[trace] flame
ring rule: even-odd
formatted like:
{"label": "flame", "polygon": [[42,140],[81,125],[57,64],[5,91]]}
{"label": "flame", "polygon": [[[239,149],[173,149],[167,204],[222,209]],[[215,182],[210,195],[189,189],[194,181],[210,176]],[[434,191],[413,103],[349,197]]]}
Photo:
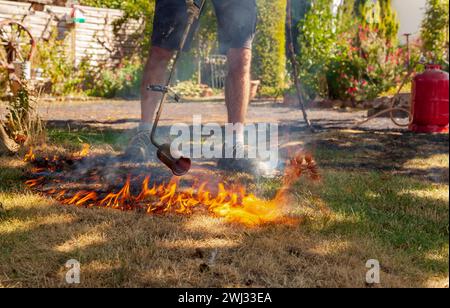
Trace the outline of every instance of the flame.
{"label": "flame", "polygon": [[130,177],[128,177],[126,182],[122,189],[117,193],[116,194],[112,193],[108,194],[104,199],[100,201],[100,206],[125,209],[130,209],[132,204],[133,199],[131,195],[130,188]]}
{"label": "flame", "polygon": [[82,145],[82,149],[81,151],[74,154],[74,158],[78,158],[79,159],[84,158],[88,156],[90,152],[90,145],[88,144],[84,144]]}
{"label": "flame", "polygon": [[39,177],[39,178],[26,181],[25,184],[29,187],[31,187],[29,188],[35,187],[41,184],[45,179],[44,177]]}
{"label": "flame", "polygon": [[[286,169],[282,187],[273,200],[264,200],[246,192],[244,186],[226,187],[225,183],[219,183],[214,193],[207,189],[208,182],[201,183],[197,188],[193,187],[184,190],[179,187],[178,179],[165,184],[151,184],[151,179],[149,175],[142,181],[139,193],[133,194],[132,185],[136,180],[128,176],[121,188],[104,195],[100,192],[83,190],[71,194],[67,191],[54,189],[45,192],[63,204],[79,206],[92,206],[105,207],[123,210],[143,209],[149,214],[175,213],[185,215],[191,214],[196,210],[205,209],[214,216],[223,218],[229,222],[239,223],[251,227],[274,222],[294,223],[299,219],[285,217],[289,202],[288,198],[290,186],[303,174],[307,171],[312,179],[319,179],[319,174],[314,161],[311,155],[297,154],[289,161]],[[45,178],[40,177],[24,183],[31,188],[35,188],[42,184]],[[88,145],[76,156],[80,158],[88,152]],[[29,157],[33,155],[31,150]]]}
{"label": "flame", "polygon": [[24,157],[24,162],[34,162],[36,158],[32,147],[30,147],[29,151]]}

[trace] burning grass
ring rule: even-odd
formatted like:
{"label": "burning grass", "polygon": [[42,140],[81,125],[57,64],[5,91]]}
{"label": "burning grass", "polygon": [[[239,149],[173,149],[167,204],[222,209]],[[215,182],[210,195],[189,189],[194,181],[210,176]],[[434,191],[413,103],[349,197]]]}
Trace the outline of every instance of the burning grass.
{"label": "burning grass", "polygon": [[[247,193],[243,185],[233,184],[228,187],[223,183],[219,182],[217,187],[213,187],[207,182],[197,182],[187,188],[180,184],[181,179],[174,177],[167,183],[159,183],[148,175],[152,170],[142,170],[142,166],[127,166],[126,162],[118,158],[89,159],[89,145],[84,145],[81,151],[68,157],[37,157],[31,148],[23,160],[32,164],[33,168],[31,178],[25,182],[28,187],[43,194],[48,195],[62,204],[84,207],[100,207],[116,209],[124,211],[136,211],[154,215],[169,214],[189,215],[197,211],[206,211],[214,216],[224,218],[227,222],[243,224],[250,227],[271,223],[297,224],[301,218],[289,215],[289,191],[291,187],[299,178],[305,174],[315,181],[319,180],[320,176],[315,162],[311,155],[298,153],[288,163],[283,180],[283,185],[272,200],[264,200],[252,194]],[[114,164],[122,168],[121,172],[110,172],[115,168]],[[123,173],[125,169],[126,178],[117,174]]]}

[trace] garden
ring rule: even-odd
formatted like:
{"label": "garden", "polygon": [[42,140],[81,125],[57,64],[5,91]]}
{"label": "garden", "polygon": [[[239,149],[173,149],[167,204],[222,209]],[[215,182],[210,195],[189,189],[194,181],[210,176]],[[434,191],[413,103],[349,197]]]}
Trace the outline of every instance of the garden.
{"label": "garden", "polygon": [[[123,156],[140,120],[142,78],[150,49],[156,0],[83,0],[76,4],[86,20],[71,26],[58,15],[58,1],[52,2],[53,21],[31,45],[27,32],[34,33],[25,18],[12,19],[30,32],[3,18],[0,0],[0,22],[11,28],[0,28],[0,99],[0,288],[26,287],[263,288],[355,288],[392,287],[448,288],[449,228],[449,180],[448,95],[438,100],[447,107],[447,131],[424,133],[413,130],[418,76],[426,75],[432,64],[448,80],[449,0],[425,0],[416,33],[401,33],[406,23],[395,0],[257,0],[258,22],[252,52],[252,94],[247,116],[250,123],[277,123],[279,164],[276,173],[268,177],[217,169],[213,160],[195,159],[188,175],[177,178],[158,160],[156,149],[152,159],[143,163],[126,161]],[[216,19],[212,1],[206,1],[191,49],[180,56],[170,89],[181,98],[169,101],[162,113],[157,135],[167,136],[176,123],[192,123],[192,115],[200,115],[203,121],[225,125],[227,110],[225,104],[227,61],[219,52]],[[107,50],[104,61],[87,45],[74,45],[74,40],[89,40],[88,30],[99,25],[103,31],[94,39]],[[6,40],[16,31],[27,39],[14,59]],[[81,266],[81,280],[73,283],[67,277],[73,259]],[[368,277],[372,262],[378,265],[378,275]],[[94,22],[89,19],[96,14],[108,14]],[[34,12],[30,21],[49,11]],[[31,68],[16,64],[30,62]]]}

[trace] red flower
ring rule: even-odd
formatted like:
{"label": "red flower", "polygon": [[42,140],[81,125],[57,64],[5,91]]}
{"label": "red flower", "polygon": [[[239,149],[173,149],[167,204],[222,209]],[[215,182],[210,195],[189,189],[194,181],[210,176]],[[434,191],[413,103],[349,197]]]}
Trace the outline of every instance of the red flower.
{"label": "red flower", "polygon": [[347,93],[352,94],[358,91],[358,88],[356,87],[350,87],[347,91]]}

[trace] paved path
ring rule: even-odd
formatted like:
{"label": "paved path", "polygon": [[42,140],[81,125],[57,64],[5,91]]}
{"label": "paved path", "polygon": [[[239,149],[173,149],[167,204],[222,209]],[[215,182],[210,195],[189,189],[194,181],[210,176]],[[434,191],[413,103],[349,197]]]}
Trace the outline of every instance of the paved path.
{"label": "paved path", "polygon": [[[106,100],[102,101],[62,103],[55,102],[45,103],[39,108],[40,116],[56,125],[76,124],[106,127],[116,129],[127,129],[135,127],[139,120],[140,106],[138,101]],[[190,103],[174,104],[166,104],[161,123],[163,126],[178,123],[192,123],[192,115],[201,115],[203,123],[223,123],[226,119],[226,112],[225,105],[221,103]],[[279,104],[251,104],[248,114],[248,122],[269,122],[296,127],[303,126],[301,110],[294,107],[286,107]],[[327,109],[310,109],[309,114],[312,121],[322,128],[350,128],[355,121],[365,119],[367,111],[346,111]],[[362,128],[378,130],[391,129],[399,129],[388,118],[379,118],[362,126]],[[4,114],[4,107],[0,107],[0,114]]]}

